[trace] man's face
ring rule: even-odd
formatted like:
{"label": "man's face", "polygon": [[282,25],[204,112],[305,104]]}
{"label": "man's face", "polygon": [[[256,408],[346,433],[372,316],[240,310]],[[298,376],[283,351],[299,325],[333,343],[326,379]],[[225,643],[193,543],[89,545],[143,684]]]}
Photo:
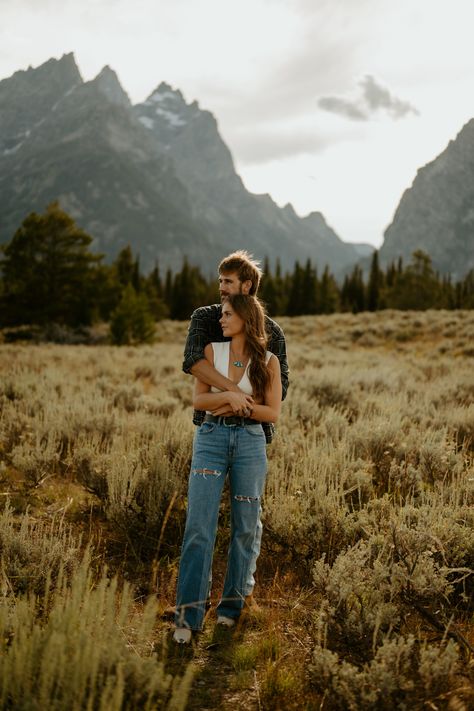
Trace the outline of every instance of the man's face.
{"label": "man's face", "polygon": [[226,296],[237,294],[248,294],[251,287],[251,281],[240,282],[238,275],[235,271],[234,273],[221,273],[219,276],[219,289],[221,300]]}

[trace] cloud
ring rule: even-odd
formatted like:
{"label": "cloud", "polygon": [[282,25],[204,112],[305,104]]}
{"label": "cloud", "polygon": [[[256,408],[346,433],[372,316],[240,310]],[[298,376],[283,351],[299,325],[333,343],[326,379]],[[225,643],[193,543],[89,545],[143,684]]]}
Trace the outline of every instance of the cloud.
{"label": "cloud", "polygon": [[380,84],[371,75],[367,75],[359,82],[360,92],[353,100],[335,96],[324,96],[319,98],[318,105],[323,110],[343,116],[352,120],[363,120],[367,121],[378,111],[385,111],[394,119],[398,119],[410,114],[419,115],[419,111],[410,103],[392,95],[388,89]]}
{"label": "cloud", "polygon": [[410,113],[419,114],[418,110],[409,103],[391,95],[387,89],[378,84],[372,76],[368,75],[359,83],[363,89],[365,100],[370,110],[375,111],[379,109],[386,109],[393,118],[400,118]]}
{"label": "cloud", "polygon": [[328,97],[322,97],[318,102],[319,107],[324,110],[344,116],[354,120],[367,120],[367,114],[355,103],[339,97]]}

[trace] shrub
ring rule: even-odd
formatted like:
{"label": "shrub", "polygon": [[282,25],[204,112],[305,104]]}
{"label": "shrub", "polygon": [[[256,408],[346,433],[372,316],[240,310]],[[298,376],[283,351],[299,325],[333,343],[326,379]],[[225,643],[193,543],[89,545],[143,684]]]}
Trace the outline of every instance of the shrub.
{"label": "shrub", "polygon": [[152,315],[147,297],[143,292],[137,293],[130,283],[124,289],[121,300],[117,307],[111,316],[110,327],[110,331],[112,343],[116,345],[127,345],[133,343],[148,343],[153,340],[155,332],[155,323]]}
{"label": "shrub", "polygon": [[20,711],[64,710],[77,711],[94,708],[120,711],[138,709],[184,709],[193,673],[190,665],[180,679],[165,672],[164,664],[153,656],[153,631],[156,619],[156,604],[151,599],[141,614],[136,612],[132,591],[128,585],[119,588],[117,580],[102,577],[95,587],[90,575],[88,559],[84,558],[69,587],[65,579],[49,601],[48,612],[41,618],[34,598],[3,599],[0,604],[0,708],[14,708]]}
{"label": "shrub", "polygon": [[[325,693],[325,707],[333,711],[373,711],[419,709],[433,706],[435,700],[437,708],[442,708],[437,704],[446,692],[452,693],[452,688],[456,683],[458,652],[456,644],[450,641],[445,645],[438,646],[425,644],[419,648],[414,638],[411,634],[408,638],[401,637],[397,639],[386,638],[371,661],[358,668],[352,664],[340,660],[338,654],[317,646],[314,652],[310,671],[312,682],[318,690]],[[447,709],[447,701],[442,707]]]}
{"label": "shrub", "polygon": [[80,542],[74,537],[71,527],[65,524],[62,518],[49,521],[36,521],[27,514],[18,519],[8,502],[0,516],[0,546],[1,560],[0,577],[3,593],[12,593],[29,592],[39,594],[43,591],[47,580],[52,582],[57,578],[60,568],[71,573],[78,561]]}

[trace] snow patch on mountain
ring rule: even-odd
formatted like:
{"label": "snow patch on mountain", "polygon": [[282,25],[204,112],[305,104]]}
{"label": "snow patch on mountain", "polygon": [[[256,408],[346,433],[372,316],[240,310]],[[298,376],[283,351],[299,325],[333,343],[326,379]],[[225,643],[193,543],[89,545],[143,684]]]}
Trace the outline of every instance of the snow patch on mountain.
{"label": "snow patch on mountain", "polygon": [[147,129],[152,130],[154,127],[154,121],[148,117],[144,116],[140,116],[138,119]]}
{"label": "snow patch on mountain", "polygon": [[185,125],[187,122],[178,114],[169,110],[163,109],[158,107],[155,112],[157,115],[161,116],[167,120],[169,124],[175,127],[179,127]]}
{"label": "snow patch on mountain", "polygon": [[158,91],[152,95],[146,103],[146,104],[162,102],[170,99],[173,101],[177,100],[175,94],[173,91],[169,91],[161,92]]}

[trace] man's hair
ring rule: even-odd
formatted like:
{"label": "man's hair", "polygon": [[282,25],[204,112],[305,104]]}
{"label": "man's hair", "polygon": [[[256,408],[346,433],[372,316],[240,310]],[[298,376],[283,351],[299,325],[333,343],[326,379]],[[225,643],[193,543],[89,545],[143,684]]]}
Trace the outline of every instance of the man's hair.
{"label": "man's hair", "polygon": [[249,292],[250,295],[256,295],[258,290],[262,274],[259,261],[254,259],[253,255],[244,250],[239,250],[232,253],[226,257],[220,262],[218,271],[225,274],[236,273],[241,283],[248,280],[253,282]]}

